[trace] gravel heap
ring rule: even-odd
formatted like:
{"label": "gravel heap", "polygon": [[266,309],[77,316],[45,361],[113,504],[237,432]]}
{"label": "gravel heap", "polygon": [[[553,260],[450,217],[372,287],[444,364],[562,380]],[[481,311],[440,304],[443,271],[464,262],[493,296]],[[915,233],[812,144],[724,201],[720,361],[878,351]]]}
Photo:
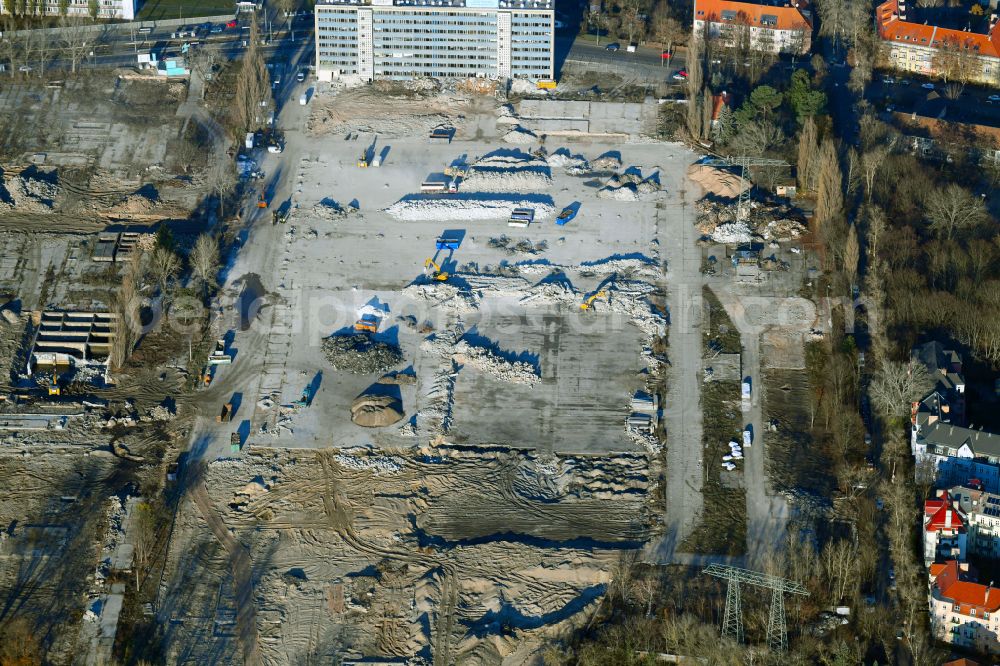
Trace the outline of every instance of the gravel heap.
{"label": "gravel heap", "polygon": [[502,138],[503,142],[514,144],[531,144],[536,142],[537,136],[531,131],[518,125],[504,135]]}
{"label": "gravel heap", "polygon": [[460,340],[454,348],[454,360],[462,364],[474,367],[500,380],[532,386],[538,383],[541,379],[536,368],[531,364],[519,361],[510,361],[500,356],[488,348],[469,344],[466,340]]}
{"label": "gravel heap", "polygon": [[323,340],[322,349],[327,359],[334,369],[359,374],[368,374],[386,371],[403,361],[403,354],[398,346],[373,340],[365,334],[333,335]]}

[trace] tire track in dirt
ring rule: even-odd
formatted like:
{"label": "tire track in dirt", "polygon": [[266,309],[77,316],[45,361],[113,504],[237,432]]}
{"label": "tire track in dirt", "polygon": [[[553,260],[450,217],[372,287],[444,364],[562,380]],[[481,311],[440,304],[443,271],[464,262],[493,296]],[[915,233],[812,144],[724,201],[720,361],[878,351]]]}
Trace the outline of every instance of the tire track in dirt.
{"label": "tire track in dirt", "polygon": [[457,588],[454,578],[454,571],[449,567],[443,567],[441,583],[441,602],[436,624],[433,649],[433,666],[450,666],[453,662],[451,656],[452,652],[451,639],[454,622],[454,618],[457,601]]}
{"label": "tire track in dirt", "polygon": [[199,480],[190,487],[191,496],[213,533],[229,554],[229,571],[232,573],[238,607],[237,616],[238,637],[243,648],[244,664],[250,666],[256,666],[261,663],[258,640],[255,603],[254,598],[250,559],[246,549],[231,534],[212,505],[204,480]]}

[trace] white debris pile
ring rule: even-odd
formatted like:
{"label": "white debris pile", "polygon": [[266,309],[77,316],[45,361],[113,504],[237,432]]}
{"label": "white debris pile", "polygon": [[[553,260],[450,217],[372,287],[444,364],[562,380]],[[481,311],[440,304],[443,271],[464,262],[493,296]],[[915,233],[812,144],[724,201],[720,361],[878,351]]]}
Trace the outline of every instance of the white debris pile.
{"label": "white debris pile", "polygon": [[502,192],[543,191],[551,188],[552,182],[547,163],[530,155],[523,154],[514,156],[506,155],[489,155],[469,166],[461,185],[462,192]]}
{"label": "white debris pile", "polygon": [[728,244],[739,243],[749,243],[752,239],[752,233],[749,227],[746,223],[742,222],[731,222],[718,225],[710,235],[715,242]]}
{"label": "white debris pile", "polygon": [[647,336],[656,336],[665,334],[666,321],[663,316],[652,307],[649,297],[655,290],[654,286],[646,282],[633,280],[616,282],[610,293],[608,304],[609,310],[624,314]]}
{"label": "white debris pile", "polygon": [[541,378],[538,369],[532,364],[520,361],[512,361],[507,359],[488,348],[471,344],[465,340],[460,340],[455,347],[453,357],[456,362],[474,367],[502,381],[533,386],[539,382]]}
{"label": "white debris pile", "polygon": [[615,151],[603,154],[594,160],[591,160],[590,165],[592,169],[604,171],[611,170],[617,170],[621,168],[622,164],[620,156]]}
{"label": "white debris pile", "polygon": [[473,312],[479,308],[479,300],[475,294],[447,283],[436,282],[428,284],[410,284],[402,290],[402,295],[409,299],[427,301],[435,307],[446,307],[455,312]]}
{"label": "white debris pile", "polygon": [[49,212],[54,208],[55,202],[60,193],[56,172],[53,170],[46,172],[31,167],[16,175],[3,174],[2,185],[0,185],[0,209],[42,213]]}
{"label": "white debris pile", "polygon": [[514,125],[518,124],[518,118],[514,111],[513,106],[509,104],[504,104],[497,108],[498,116],[496,122],[500,124]]}
{"label": "white debris pile", "polygon": [[385,474],[394,474],[399,472],[404,466],[404,460],[396,456],[368,456],[362,457],[342,454],[338,454],[334,458],[337,463],[345,468],[361,471],[371,471],[377,476]]}
{"label": "white debris pile", "polygon": [[511,94],[523,95],[530,94],[537,92],[537,86],[528,79],[516,78],[511,80],[510,89]]}
{"label": "white debris pile", "polygon": [[579,267],[579,271],[596,275],[604,275],[628,273],[643,274],[652,277],[659,277],[658,265],[655,259],[645,256],[637,257],[632,256],[625,258],[604,260],[592,262],[584,262]]}
{"label": "white debris pile", "polygon": [[337,202],[329,198],[325,198],[312,207],[312,214],[320,218],[333,221],[338,220],[345,219],[349,213],[357,211],[352,207],[343,207]]}
{"label": "white debris pile", "polygon": [[458,369],[452,357],[456,343],[464,332],[464,328],[459,322],[455,327],[427,337],[420,345],[421,350],[439,357],[442,367],[436,372],[431,381],[422,383],[421,394],[416,401],[421,407],[414,419],[417,433],[429,437],[448,433],[453,419],[454,394],[455,384],[458,374]]}
{"label": "white debris pile", "polygon": [[419,198],[406,198],[388,207],[385,211],[389,216],[400,221],[459,221],[482,220],[507,220],[515,208],[534,208],[536,219],[554,216],[555,208],[551,201],[543,201],[524,199],[497,198],[457,195],[449,197]]}
{"label": "white debris pile", "polygon": [[528,293],[520,299],[520,303],[525,303],[539,299],[547,303],[567,303],[576,302],[579,298],[579,294],[568,282],[552,280],[553,281],[543,281],[531,287]]}
{"label": "white debris pile", "polygon": [[601,189],[597,192],[597,196],[601,198],[622,201],[637,201],[650,198],[662,190],[656,174],[644,179],[642,174],[636,170],[630,169],[624,173],[612,175]]}
{"label": "white debris pile", "polygon": [[561,168],[568,169],[572,168],[581,169],[588,169],[590,165],[584,157],[580,155],[572,155],[567,149],[560,149],[547,156],[546,161],[550,168]]}
{"label": "white debris pile", "polygon": [[503,136],[502,140],[507,143],[524,145],[525,144],[531,144],[537,142],[537,136],[531,131],[518,125],[517,125]]}

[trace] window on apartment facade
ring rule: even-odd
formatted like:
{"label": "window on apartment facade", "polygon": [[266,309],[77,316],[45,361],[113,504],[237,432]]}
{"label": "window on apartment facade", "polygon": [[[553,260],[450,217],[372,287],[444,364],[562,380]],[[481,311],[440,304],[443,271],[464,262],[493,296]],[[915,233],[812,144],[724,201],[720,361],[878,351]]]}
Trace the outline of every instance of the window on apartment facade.
{"label": "window on apartment facade", "polygon": [[734,10],[723,10],[721,13],[721,19],[725,21],[731,21],[735,20],[737,16],[737,12]]}
{"label": "window on apartment facade", "polygon": [[766,14],[761,16],[760,23],[765,26],[776,26],[779,18],[775,15],[768,15]]}

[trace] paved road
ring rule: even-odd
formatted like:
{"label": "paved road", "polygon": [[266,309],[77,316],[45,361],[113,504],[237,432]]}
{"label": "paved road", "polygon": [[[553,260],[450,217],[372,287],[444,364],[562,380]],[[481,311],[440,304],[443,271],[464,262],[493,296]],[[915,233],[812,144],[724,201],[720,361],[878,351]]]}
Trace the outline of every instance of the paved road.
{"label": "paved road", "polygon": [[681,190],[681,201],[667,205],[664,214],[679,217],[679,225],[660,225],[660,242],[666,253],[669,268],[666,277],[671,320],[669,329],[670,389],[666,399],[665,411],[667,428],[666,513],[664,538],[650,549],[649,558],[662,563],[683,561],[675,551],[698,524],[703,506],[702,490],[703,478],[702,415],[700,403],[700,380],[702,348],[702,297],[701,250],[696,244],[698,234],[692,222],[693,202],[692,195]]}

